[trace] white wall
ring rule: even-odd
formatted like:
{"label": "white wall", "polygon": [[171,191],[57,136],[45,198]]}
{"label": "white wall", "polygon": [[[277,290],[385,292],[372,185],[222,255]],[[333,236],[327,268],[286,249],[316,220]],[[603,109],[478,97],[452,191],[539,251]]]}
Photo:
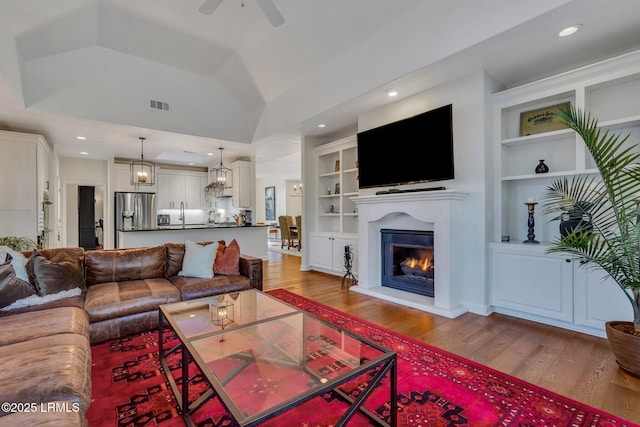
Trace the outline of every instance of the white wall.
{"label": "white wall", "polygon": [[[487,94],[496,88],[495,80],[483,72],[477,72],[468,76],[398,101],[392,104],[361,115],[358,119],[358,131],[366,130],[449,104],[453,104],[454,163],[455,179],[432,184],[469,193],[463,203],[463,215],[465,242],[463,253],[459,253],[459,260],[464,270],[464,302],[473,312],[488,313],[488,307],[486,269],[487,258],[486,241],[486,225],[487,209],[485,194],[487,190],[485,151],[487,143],[485,134],[487,109]],[[360,190],[361,196],[374,194],[381,188]],[[416,184],[398,187],[400,188],[427,187],[431,184]]]}
{"label": "white wall", "polygon": [[[272,223],[277,223],[278,219],[278,216],[287,215],[287,185],[285,180],[258,179],[256,182],[256,212],[254,212],[255,222],[258,223],[263,223],[267,222]],[[275,220],[266,221],[265,202],[265,187],[275,186]]]}

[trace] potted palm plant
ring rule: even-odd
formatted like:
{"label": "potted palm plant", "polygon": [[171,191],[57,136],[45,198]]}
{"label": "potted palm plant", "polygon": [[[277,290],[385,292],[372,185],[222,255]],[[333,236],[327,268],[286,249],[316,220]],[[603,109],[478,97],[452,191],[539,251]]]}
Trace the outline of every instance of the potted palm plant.
{"label": "potted palm plant", "polygon": [[582,138],[593,158],[600,175],[576,175],[571,180],[564,178],[556,180],[547,187],[543,203],[546,213],[560,213],[569,206],[578,208],[588,227],[578,227],[566,231],[552,245],[548,252],[560,252],[570,254],[580,259],[586,267],[600,267],[613,279],[630,302],[633,312],[633,322],[611,321],[606,323],[606,333],[620,368],[640,376],[640,163],[640,147],[629,142],[629,135],[624,136],[599,129],[597,120],[589,114],[573,107],[564,107],[559,109],[560,118]]}

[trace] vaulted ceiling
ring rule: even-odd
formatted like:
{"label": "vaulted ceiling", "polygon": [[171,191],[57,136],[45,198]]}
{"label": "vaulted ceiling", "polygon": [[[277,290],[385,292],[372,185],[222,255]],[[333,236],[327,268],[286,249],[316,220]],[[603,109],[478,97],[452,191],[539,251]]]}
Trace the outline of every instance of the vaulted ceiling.
{"label": "vaulted ceiling", "polygon": [[[0,0],[0,128],[42,133],[63,156],[79,156],[82,150],[91,158],[138,157],[138,136],[146,136],[145,157],[178,164],[218,162],[208,155],[224,145],[230,158],[246,155],[255,156],[266,177],[272,169],[285,178],[299,176],[299,136],[329,134],[354,125],[358,114],[389,102],[382,90],[391,84],[407,96],[475,70],[486,69],[507,87],[640,48],[640,6],[636,0],[540,0],[533,2],[506,0],[273,0],[286,22],[273,28],[254,0],[224,0],[211,16],[197,12],[203,0]],[[564,41],[555,37],[553,32],[565,24],[583,23],[583,33]],[[75,139],[78,134],[89,138],[82,143]],[[316,127],[320,121],[328,123],[322,131]]]}

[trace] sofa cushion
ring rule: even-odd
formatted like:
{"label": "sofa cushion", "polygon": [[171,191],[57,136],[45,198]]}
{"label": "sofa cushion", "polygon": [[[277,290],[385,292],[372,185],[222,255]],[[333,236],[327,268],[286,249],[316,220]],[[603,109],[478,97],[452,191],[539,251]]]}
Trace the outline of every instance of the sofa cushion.
{"label": "sofa cushion", "polygon": [[90,323],[121,317],[133,314],[157,310],[159,305],[179,301],[181,292],[167,280],[163,278],[151,278],[149,279],[99,283],[88,287],[84,307],[88,314]]}
{"label": "sofa cushion", "polygon": [[49,260],[37,251],[34,251],[27,264],[27,270],[29,274],[30,281],[35,287],[39,295],[49,295],[77,288],[83,289],[85,286],[83,272],[82,258],[76,254],[75,256],[67,251],[62,251],[55,253]]}
{"label": "sofa cushion", "polygon": [[87,314],[83,309],[72,307],[60,307],[43,311],[39,311],[19,314],[0,318],[0,328],[3,332],[0,336],[0,346],[4,346],[45,336],[49,336],[66,333],[72,333],[82,335],[89,339],[89,324]]}
{"label": "sofa cushion", "polygon": [[94,250],[86,251],[85,255],[86,273],[86,282],[88,286],[109,282],[113,282],[139,280],[164,277],[165,271],[165,246],[155,246],[146,248],[124,249],[102,251]]}
{"label": "sofa cushion", "polygon": [[0,401],[13,403],[26,402],[37,403],[55,401],[64,401],[75,403],[82,413],[86,412],[91,398],[91,349],[85,336],[73,333],[41,337],[0,347],[0,365],[3,369],[3,373],[0,377]]}
{"label": "sofa cushion", "polygon": [[198,244],[189,240],[185,241],[185,252],[182,265],[182,268],[178,275],[186,277],[205,278],[213,278],[213,266],[218,247],[218,243],[212,243],[205,245]]}
{"label": "sofa cushion", "polygon": [[0,265],[0,308],[3,308],[11,304],[16,301],[36,294],[35,290],[29,282],[26,282],[16,276],[15,270],[10,260]]}
{"label": "sofa cushion", "polygon": [[186,300],[208,296],[240,291],[252,288],[251,280],[247,277],[242,275],[231,276],[217,275],[211,279],[205,279],[177,276],[170,277],[169,279],[173,285],[180,290],[181,299]]}

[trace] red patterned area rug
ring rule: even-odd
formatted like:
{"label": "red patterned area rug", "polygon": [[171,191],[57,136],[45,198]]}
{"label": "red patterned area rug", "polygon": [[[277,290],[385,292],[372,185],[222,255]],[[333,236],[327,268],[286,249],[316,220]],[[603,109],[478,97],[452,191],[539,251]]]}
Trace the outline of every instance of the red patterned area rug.
{"label": "red patterned area rug", "polygon": [[[342,328],[349,330],[396,351],[398,355],[398,425],[410,427],[503,426],[526,427],[543,426],[636,427],[640,426],[492,369],[284,290],[278,289],[268,293]],[[87,415],[90,425],[96,427],[185,426],[172,392],[158,360],[158,333],[154,331],[110,341],[93,346],[93,399]],[[332,427],[347,407],[334,393],[327,393],[264,423],[268,427]],[[198,427],[236,426],[217,401],[213,399],[196,413],[194,420]],[[388,387],[384,380],[364,406],[388,422]],[[198,369],[190,365],[190,389],[193,400],[208,387]],[[357,396],[367,378],[362,377],[341,387],[350,396]],[[181,371],[179,354],[168,361],[175,378]],[[350,423],[350,427],[371,425],[366,418],[358,414]],[[178,342],[174,334],[165,334],[165,344],[171,346]],[[258,390],[256,398],[270,390]],[[247,393],[256,393],[248,388]]]}

